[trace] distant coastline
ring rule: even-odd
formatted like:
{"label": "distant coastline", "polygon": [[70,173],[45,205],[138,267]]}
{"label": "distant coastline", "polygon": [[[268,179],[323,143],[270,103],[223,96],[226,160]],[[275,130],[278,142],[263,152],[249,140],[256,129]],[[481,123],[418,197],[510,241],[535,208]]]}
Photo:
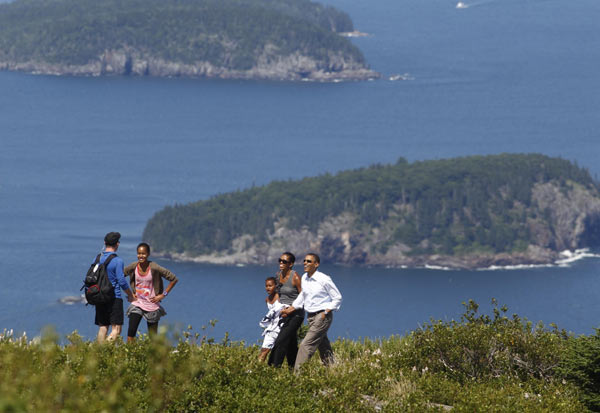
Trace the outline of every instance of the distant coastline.
{"label": "distant coastline", "polygon": [[[458,260],[454,257],[444,257],[436,255],[429,257],[421,257],[417,260],[391,265],[368,265],[374,267],[379,266],[387,268],[445,270],[449,271],[454,270],[490,271],[503,270],[516,270],[534,268],[542,268],[563,267],[580,260],[588,258],[600,258],[600,254],[593,253],[587,248],[572,251],[567,250],[556,253],[550,253],[533,260],[528,259],[520,255],[503,255],[495,257],[488,256],[476,257],[471,256],[466,260]],[[226,255],[207,255],[191,256],[184,254],[157,252],[154,256],[170,260],[184,262],[191,262],[205,264],[241,266],[257,264],[258,257],[246,257],[238,254]],[[490,265],[484,265],[490,262],[496,262]]]}
{"label": "distant coastline", "polygon": [[342,69],[335,71],[330,71],[319,67],[319,62],[301,55],[289,56],[274,62],[259,65],[247,70],[237,70],[213,65],[207,62],[199,62],[195,64],[188,64],[167,61],[150,57],[148,58],[119,51],[117,52],[107,52],[97,60],[83,65],[77,65],[50,63],[39,61],[15,62],[0,62],[0,70],[23,72],[36,75],[71,76],[88,76],[92,77],[113,75],[122,76],[188,77],[193,78],[224,79],[287,81],[337,82],[342,81],[361,81],[381,78],[380,74],[370,69],[345,62],[343,57],[339,55],[339,65]]}
{"label": "distant coastline", "polygon": [[370,69],[361,51],[347,38],[365,35],[355,30],[349,16],[342,11],[305,0],[203,0],[178,2],[154,0],[95,1],[91,0],[57,0],[50,2],[30,2],[20,1],[0,5],[0,70],[19,71],[35,74],[82,76],[118,75],[123,76],[192,77],[218,79],[265,80],[331,82],[377,79],[381,75]]}

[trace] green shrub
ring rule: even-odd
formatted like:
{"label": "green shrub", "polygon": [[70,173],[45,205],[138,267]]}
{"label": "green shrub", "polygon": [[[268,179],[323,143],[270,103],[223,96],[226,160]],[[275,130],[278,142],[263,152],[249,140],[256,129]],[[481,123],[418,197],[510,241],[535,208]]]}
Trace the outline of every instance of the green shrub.
{"label": "green shrub", "polygon": [[[561,333],[529,328],[516,317],[502,322],[500,312],[490,319],[475,315],[476,305],[471,303],[463,321],[446,330],[437,329],[433,336],[423,336],[425,329],[405,337],[396,336],[378,340],[338,340],[332,343],[336,361],[328,368],[322,367],[318,357],[313,357],[298,376],[286,368],[273,368],[257,360],[259,348],[230,341],[227,336],[219,342],[194,333],[190,327],[171,343],[163,334],[153,338],[144,335],[134,343],[99,344],[82,340],[76,332],[68,336],[68,344],[60,346],[55,332],[47,331],[41,339],[30,341],[25,337],[14,337],[9,333],[0,334],[0,412],[199,412],[247,412],[276,410],[280,405],[290,412],[376,412],[421,412],[444,411],[452,406],[452,412],[581,412],[587,410],[578,398],[580,394],[575,384],[549,375],[549,370],[532,365],[537,362],[547,366],[563,345],[575,345],[575,339],[566,341]],[[481,332],[493,327],[494,333],[508,336],[495,338],[501,342],[521,342],[512,353],[516,366],[505,361],[490,366],[474,363],[457,366],[469,373],[475,367],[488,373],[470,374],[449,371],[443,364],[435,364],[433,354],[442,350],[453,364],[466,347],[482,354],[491,335]],[[515,362],[515,354],[519,360],[532,364],[526,368]],[[442,340],[442,333],[451,337]]]}
{"label": "green shrub", "polygon": [[478,314],[478,305],[471,299],[468,304],[463,303],[466,309],[460,321],[432,321],[410,335],[410,344],[400,357],[403,366],[412,366],[417,370],[443,373],[448,377],[461,382],[474,379],[505,377],[511,377],[524,380],[530,378],[549,379],[553,377],[555,367],[559,364],[561,353],[566,347],[566,333],[555,328],[551,331],[546,329],[540,324],[534,327],[531,322],[522,319],[515,315],[511,318],[506,317],[507,307],[498,308],[497,302],[493,300],[493,316]]}
{"label": "green shrub", "polygon": [[587,406],[590,410],[600,412],[600,329],[596,329],[596,334],[591,336],[585,336],[573,337],[569,339],[569,344],[559,367],[559,371],[565,379],[575,384],[582,390],[581,395],[581,399]]}

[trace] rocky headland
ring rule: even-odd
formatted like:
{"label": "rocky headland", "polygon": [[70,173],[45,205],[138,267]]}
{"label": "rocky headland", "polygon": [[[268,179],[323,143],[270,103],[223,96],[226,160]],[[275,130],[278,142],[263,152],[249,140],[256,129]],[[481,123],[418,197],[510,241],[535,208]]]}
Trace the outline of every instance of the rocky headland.
{"label": "rocky headland", "polygon": [[342,35],[355,32],[349,16],[341,11],[305,0],[183,0],[179,1],[169,0],[65,0],[39,1],[17,0],[7,4],[0,4],[0,70],[22,71],[37,74],[91,76],[116,75],[150,76],[303,81],[334,81],[375,79],[381,76],[369,68],[360,50]]}
{"label": "rocky headland", "polygon": [[[288,184],[286,189],[279,183],[235,194],[228,194],[185,206],[166,208],[150,220],[144,233],[144,239],[152,243],[160,254],[173,259],[229,265],[273,263],[285,249],[300,254],[312,251],[319,253],[324,261],[347,265],[399,267],[436,267],[473,269],[522,265],[550,265],[564,258],[563,252],[600,246],[600,191],[587,172],[565,161],[538,155],[500,155],[408,164],[401,162],[397,165],[345,172],[333,177],[319,177]],[[246,201],[249,210],[264,210],[264,204],[275,204],[259,219],[239,207]],[[331,204],[303,199],[310,191],[321,198],[328,187]],[[291,205],[276,205],[278,197],[292,197]],[[254,224],[244,229],[246,220],[262,221],[259,228]],[[312,224],[305,222],[310,215],[314,217]],[[304,209],[304,200],[314,206]],[[338,188],[340,195],[333,193],[330,188]],[[410,187],[419,178],[422,183]],[[226,234],[223,226],[228,226],[231,230]],[[229,202],[237,207],[228,209]],[[223,210],[215,210],[217,203]],[[522,173],[532,174],[525,178]]]}
{"label": "rocky headland", "polygon": [[291,55],[284,56],[270,55],[266,52],[258,56],[256,64],[248,69],[235,69],[203,61],[188,63],[171,61],[132,49],[127,50],[107,50],[95,59],[83,64],[53,63],[40,60],[0,62],[0,70],[18,71],[36,74],[54,75],[91,76],[117,75],[132,76],[181,77],[196,77],[226,79],[292,81],[314,81],[321,82],[369,80],[379,78],[380,74],[371,70],[339,53],[331,55],[326,63],[309,56],[303,55],[297,52]]}

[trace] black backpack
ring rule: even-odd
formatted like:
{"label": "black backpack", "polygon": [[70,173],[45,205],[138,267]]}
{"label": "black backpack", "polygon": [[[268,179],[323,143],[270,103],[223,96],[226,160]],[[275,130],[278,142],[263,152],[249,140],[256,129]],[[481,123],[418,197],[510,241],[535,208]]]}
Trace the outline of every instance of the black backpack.
{"label": "black backpack", "polygon": [[107,268],[108,265],[113,258],[117,256],[116,254],[112,254],[101,264],[99,263],[101,254],[98,254],[94,263],[92,263],[86,275],[82,289],[85,289],[85,297],[88,304],[96,305],[110,303],[115,297],[114,288],[108,277]]}

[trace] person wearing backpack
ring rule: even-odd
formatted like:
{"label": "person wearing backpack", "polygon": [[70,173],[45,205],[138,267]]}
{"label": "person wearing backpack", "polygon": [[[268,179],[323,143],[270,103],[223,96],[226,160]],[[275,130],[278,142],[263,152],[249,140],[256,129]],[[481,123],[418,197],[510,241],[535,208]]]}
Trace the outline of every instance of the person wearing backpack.
{"label": "person wearing backpack", "polygon": [[[122,326],[124,321],[123,303],[121,291],[126,293],[129,302],[133,302],[136,298],[124,276],[124,263],[122,259],[115,254],[119,246],[119,242],[121,235],[117,232],[109,232],[104,239],[105,247],[99,259],[100,266],[112,255],[114,255],[107,264],[106,271],[109,279],[114,289],[114,298],[106,303],[96,304],[95,324],[99,326],[97,337],[97,341],[102,344],[105,340],[112,341],[121,335]],[[111,326],[111,331],[107,339],[108,327]]]}

